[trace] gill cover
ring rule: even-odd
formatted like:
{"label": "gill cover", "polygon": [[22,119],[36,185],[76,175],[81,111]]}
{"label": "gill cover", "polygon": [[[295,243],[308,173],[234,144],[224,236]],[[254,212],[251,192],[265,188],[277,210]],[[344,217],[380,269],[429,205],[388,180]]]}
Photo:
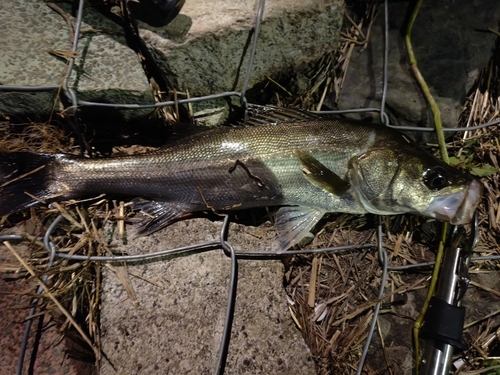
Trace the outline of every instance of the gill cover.
{"label": "gill cover", "polygon": [[407,211],[397,208],[393,198],[393,185],[399,173],[401,156],[396,150],[380,149],[374,149],[354,158],[350,162],[349,172],[351,183],[361,204],[368,212],[383,215],[388,215]]}

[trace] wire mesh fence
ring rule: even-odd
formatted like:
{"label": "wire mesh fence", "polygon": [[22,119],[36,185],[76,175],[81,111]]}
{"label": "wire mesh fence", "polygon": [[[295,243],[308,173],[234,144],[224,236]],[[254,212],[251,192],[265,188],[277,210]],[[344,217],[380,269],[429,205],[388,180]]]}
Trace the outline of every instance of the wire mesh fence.
{"label": "wire mesh fence", "polygon": [[[228,240],[230,216],[225,215],[221,232],[218,240],[177,248],[136,255],[106,256],[71,255],[59,252],[51,239],[54,232],[65,218],[60,214],[52,223],[43,237],[39,239],[43,244],[49,256],[47,271],[51,268],[55,258],[77,261],[112,262],[120,264],[168,256],[203,252],[222,249],[225,255],[230,258],[231,264],[230,282],[226,308],[225,322],[217,362],[214,366],[214,373],[223,374],[229,347],[232,317],[234,310],[236,295],[238,261],[245,259],[279,259],[290,255],[344,252],[359,249],[376,249],[382,272],[378,295],[379,300],[383,297],[388,272],[406,270],[412,268],[432,266],[433,262],[399,266],[393,266],[389,264],[387,252],[383,245],[383,229],[381,217],[378,221],[376,242],[353,246],[341,246],[307,250],[290,250],[285,253],[279,253],[263,250],[236,251]],[[69,62],[62,86],[41,86],[37,87],[15,86],[0,86],[0,92],[24,91],[29,92],[61,90],[63,95],[71,102],[76,135],[80,143],[80,150],[83,155],[84,150],[77,112],[78,108],[85,107],[122,109],[123,110],[157,108],[204,101],[219,98],[235,96],[240,98],[241,106],[246,108],[248,104],[245,96],[252,71],[262,17],[265,10],[265,0],[260,0],[256,16],[250,57],[245,76],[242,92],[230,91],[201,97],[139,105],[122,103],[118,104],[83,101],[78,99],[78,93],[70,86],[70,78],[75,62],[84,8],[84,0],[79,0],[72,49],[73,57],[69,57]],[[385,26],[384,33],[384,64],[381,108],[361,108],[339,111],[320,111],[315,113],[328,114],[339,114],[353,112],[373,112],[378,113],[383,124],[400,130],[424,132],[433,132],[432,128],[394,126],[389,124],[389,118],[385,111],[385,104],[387,88],[389,38],[388,29],[388,0],[384,1]],[[381,307],[381,301],[375,305],[373,316],[356,374],[361,374],[375,328],[378,314]],[[32,319],[27,320],[18,363],[17,373],[21,375]],[[447,128],[442,130],[448,132],[462,132],[480,129],[498,124],[500,119],[480,125],[463,128]],[[25,241],[25,237],[14,235],[2,235],[0,240],[7,242]],[[500,259],[500,256],[493,255],[488,257],[476,257],[472,260],[485,260]],[[33,316],[37,307],[38,299],[34,299],[29,314]],[[36,293],[40,295],[43,291],[40,286]],[[43,280],[47,281],[47,274]]]}

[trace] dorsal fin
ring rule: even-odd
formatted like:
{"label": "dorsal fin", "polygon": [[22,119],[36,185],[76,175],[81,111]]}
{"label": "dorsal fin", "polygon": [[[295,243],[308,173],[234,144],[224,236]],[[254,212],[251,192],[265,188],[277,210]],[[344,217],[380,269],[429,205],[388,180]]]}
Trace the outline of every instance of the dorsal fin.
{"label": "dorsal fin", "polygon": [[247,110],[247,115],[244,120],[237,125],[243,126],[274,125],[280,123],[308,121],[319,119],[321,116],[310,112],[292,108],[286,108],[274,106],[265,106],[250,104]]}

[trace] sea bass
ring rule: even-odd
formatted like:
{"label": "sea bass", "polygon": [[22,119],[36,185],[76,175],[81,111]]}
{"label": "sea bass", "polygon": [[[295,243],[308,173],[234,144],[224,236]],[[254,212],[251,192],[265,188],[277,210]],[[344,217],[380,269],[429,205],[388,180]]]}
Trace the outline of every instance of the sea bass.
{"label": "sea bass", "polygon": [[146,235],[195,212],[208,210],[223,211],[269,206],[282,206],[277,212],[276,227],[281,248],[285,250],[299,242],[327,212],[340,212],[358,214],[370,213],[385,215],[413,213],[455,224],[469,223],[481,197],[482,190],[480,182],[460,170],[446,164],[420,149],[402,133],[387,127],[344,119],[328,118],[297,110],[266,107],[241,126],[218,128],[184,138],[157,152],[131,156],[91,159],[65,154],[48,154],[25,152],[0,154],[0,217],[43,203],[77,198],[91,194],[111,193],[135,196],[135,209],[145,212],[151,219],[140,228]]}

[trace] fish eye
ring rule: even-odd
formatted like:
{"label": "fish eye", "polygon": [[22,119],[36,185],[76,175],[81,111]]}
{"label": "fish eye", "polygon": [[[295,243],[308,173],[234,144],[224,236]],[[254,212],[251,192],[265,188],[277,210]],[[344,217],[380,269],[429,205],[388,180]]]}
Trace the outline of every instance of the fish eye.
{"label": "fish eye", "polygon": [[425,185],[429,188],[434,190],[438,190],[443,188],[449,184],[448,177],[446,172],[443,168],[439,167],[428,169],[423,173],[424,181]]}

